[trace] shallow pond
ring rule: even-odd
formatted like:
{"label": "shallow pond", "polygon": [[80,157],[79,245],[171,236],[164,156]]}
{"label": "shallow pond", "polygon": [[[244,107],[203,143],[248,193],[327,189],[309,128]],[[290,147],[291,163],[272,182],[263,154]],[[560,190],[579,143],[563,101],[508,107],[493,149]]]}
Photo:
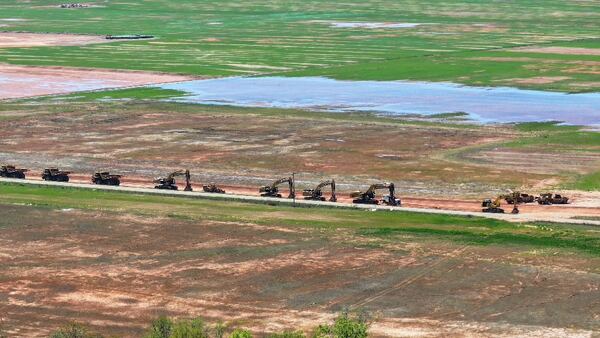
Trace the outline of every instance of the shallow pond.
{"label": "shallow pond", "polygon": [[404,81],[342,81],[319,77],[261,77],[251,78],[234,77],[226,78],[175,83],[162,85],[161,88],[179,90],[191,94],[177,100],[194,103],[258,107],[296,108],[339,112],[364,111],[395,115],[412,114],[430,115],[443,113],[466,112],[472,120],[486,123],[493,122],[503,123],[509,122],[561,121],[570,124],[593,126],[600,126],[600,93],[571,94],[500,87],[492,88],[472,87],[448,83],[439,83]]}

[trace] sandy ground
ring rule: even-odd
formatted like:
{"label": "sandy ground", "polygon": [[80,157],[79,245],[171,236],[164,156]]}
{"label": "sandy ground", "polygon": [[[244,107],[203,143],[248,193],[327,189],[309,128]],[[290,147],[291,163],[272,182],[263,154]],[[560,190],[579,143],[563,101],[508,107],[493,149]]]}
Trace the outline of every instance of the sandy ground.
{"label": "sandy ground", "polygon": [[175,75],[140,72],[82,69],[63,67],[32,67],[0,64],[0,99],[6,99],[55,94],[62,94],[81,91],[137,86],[151,84],[183,81],[191,79],[190,77]]}
{"label": "sandy ground", "polygon": [[88,35],[60,34],[21,33],[13,32],[0,32],[0,48],[12,48],[33,47],[56,46],[72,46],[112,42],[112,40],[106,40],[104,36]]}
{"label": "sandy ground", "polygon": [[587,48],[565,47],[521,47],[517,48],[511,49],[513,51],[537,53],[559,54],[564,55],[583,55],[600,56],[600,49],[592,48]]}
{"label": "sandy ground", "polygon": [[373,314],[372,336],[392,336],[457,337],[588,336],[600,329],[598,317],[600,302],[598,260],[574,255],[538,254],[516,247],[474,247],[403,236],[388,241],[359,235],[341,229],[329,232],[310,229],[202,219],[191,220],[72,210],[55,210],[24,206],[3,206],[0,210],[0,300],[4,328],[11,337],[43,337],[51,330],[72,320],[87,322],[104,333],[127,337],[138,336],[151,320],[161,314],[183,317],[198,315],[212,321],[234,321],[257,332],[270,332],[294,327],[310,330],[318,323],[330,321],[343,307],[362,308]]}

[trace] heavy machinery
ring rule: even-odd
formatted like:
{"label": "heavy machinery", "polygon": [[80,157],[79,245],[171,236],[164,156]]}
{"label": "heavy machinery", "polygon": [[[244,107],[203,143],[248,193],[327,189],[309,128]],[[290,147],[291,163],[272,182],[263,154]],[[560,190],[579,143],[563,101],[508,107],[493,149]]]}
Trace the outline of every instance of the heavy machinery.
{"label": "heavy machinery", "polygon": [[482,203],[482,212],[487,213],[503,213],[506,211],[500,207],[501,205],[501,201],[503,198],[501,195],[494,200],[488,199],[484,199]]}
{"label": "heavy machinery", "polygon": [[29,169],[24,169],[16,168],[15,166],[11,165],[5,165],[0,167],[0,177],[12,178],[21,179],[25,179],[25,174],[28,170]]}
{"label": "heavy machinery", "polygon": [[225,194],[226,192],[225,190],[220,188],[216,185],[213,183],[209,183],[211,184],[203,185],[203,191],[209,193],[214,193]]}
{"label": "heavy machinery", "polygon": [[303,195],[305,200],[313,200],[324,201],[327,199],[323,195],[322,189],[327,186],[330,186],[331,190],[331,196],[329,199],[330,202],[337,202],[335,180],[330,180],[324,181],[319,184],[313,189],[303,189]]}
{"label": "heavy machinery", "polygon": [[383,189],[389,189],[389,195],[385,195],[381,200],[384,204],[394,206],[401,206],[401,200],[395,197],[395,188],[394,183],[378,183],[370,186],[368,190],[364,192],[358,191],[351,193],[350,197],[353,198],[353,203],[360,204],[378,204],[381,202],[376,197],[376,191]]}
{"label": "heavy machinery", "polygon": [[503,199],[507,201],[509,200],[513,201],[513,208],[511,212],[513,214],[517,214],[520,212],[518,208],[518,204],[520,204],[519,199],[520,193],[516,192],[514,192],[507,194],[503,195],[499,195],[495,200],[488,199],[484,199],[482,203],[482,212],[487,213],[505,213],[504,209],[501,208],[501,202]]}
{"label": "heavy machinery", "polygon": [[156,184],[154,188],[156,189],[173,190],[178,190],[178,187],[176,183],[175,177],[181,176],[185,176],[186,181],[186,185],[183,191],[193,191],[190,180],[191,176],[189,170],[179,170],[169,174],[167,177],[163,177],[155,179],[154,182]]}
{"label": "heavy machinery", "polygon": [[280,198],[283,196],[279,192],[279,185],[286,183],[288,183],[289,187],[289,193],[288,198],[295,198],[295,192],[294,181],[292,177],[287,177],[289,178],[284,178],[277,180],[268,186],[264,186],[259,188],[259,192],[261,197],[273,197]]}
{"label": "heavy machinery", "polygon": [[66,171],[62,171],[57,168],[45,168],[42,174],[42,179],[46,181],[67,182],[69,182],[69,174],[72,172]]}
{"label": "heavy machinery", "polygon": [[545,193],[540,195],[537,199],[538,203],[541,205],[562,204],[568,204],[569,198],[567,197],[562,196],[559,194]]}
{"label": "heavy machinery", "polygon": [[511,205],[515,203],[515,197],[518,204],[522,204],[531,203],[535,202],[536,200],[535,196],[523,193],[515,192],[516,193],[505,195],[505,200],[508,204],[512,204]]}
{"label": "heavy machinery", "polygon": [[122,175],[120,175],[110,174],[110,173],[106,171],[104,172],[97,172],[92,175],[92,183],[100,185],[106,185],[119,186],[121,182],[120,181]]}

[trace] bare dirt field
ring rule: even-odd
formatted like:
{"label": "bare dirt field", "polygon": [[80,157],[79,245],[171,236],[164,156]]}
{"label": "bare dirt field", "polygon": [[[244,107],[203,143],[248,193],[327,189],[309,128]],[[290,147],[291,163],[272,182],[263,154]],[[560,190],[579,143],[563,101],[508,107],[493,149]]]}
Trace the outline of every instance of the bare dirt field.
{"label": "bare dirt field", "polygon": [[485,171],[476,165],[452,162],[441,158],[446,151],[462,147],[488,143],[511,137],[511,132],[501,127],[469,128],[439,126],[368,123],[361,121],[337,121],[323,116],[316,118],[253,114],[250,110],[240,115],[235,108],[203,107],[184,105],[123,104],[74,106],[65,112],[42,116],[36,114],[7,121],[0,126],[3,135],[0,162],[11,162],[39,171],[49,163],[79,173],[90,173],[101,168],[119,172],[130,178],[154,178],[182,168],[190,169],[196,182],[211,182],[232,186],[257,186],[267,184],[294,171],[298,172],[298,182],[307,187],[327,178],[335,178],[341,191],[350,191],[383,180],[396,182],[403,194],[456,196],[487,193],[491,190],[505,191],[507,182],[518,185],[537,182],[543,175],[517,173],[510,175],[508,170]]}
{"label": "bare dirt field", "polygon": [[61,34],[48,34],[32,33],[10,32],[0,32],[0,48],[21,48],[34,47],[57,46],[74,46],[112,42],[108,40],[103,36],[91,35]]}
{"label": "bare dirt field", "polygon": [[422,336],[426,337],[459,336],[527,336],[540,337],[569,335],[589,337],[598,329],[600,306],[598,260],[587,256],[536,253],[514,247],[488,247],[468,246],[404,235],[389,241],[362,236],[348,230],[327,231],[308,228],[178,217],[146,217],[130,214],[4,205],[0,210],[0,316],[9,335],[17,337],[45,336],[49,331],[72,320],[89,323],[106,334],[137,337],[152,319],[161,314],[188,317],[197,315],[213,321],[221,320],[249,327],[260,333],[294,327],[309,330],[317,323],[330,321],[344,307],[365,309],[373,315],[372,336]]}
{"label": "bare dirt field", "polygon": [[137,86],[151,84],[183,81],[191,79],[191,77],[147,72],[140,72],[82,69],[63,67],[31,67],[0,64],[0,100],[54,94],[62,94],[81,91]]}

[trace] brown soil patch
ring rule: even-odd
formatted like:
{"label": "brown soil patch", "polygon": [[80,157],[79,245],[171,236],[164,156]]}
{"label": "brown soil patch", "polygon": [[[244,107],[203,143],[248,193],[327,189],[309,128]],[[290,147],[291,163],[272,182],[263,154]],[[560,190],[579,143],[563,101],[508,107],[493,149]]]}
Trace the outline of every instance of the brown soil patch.
{"label": "brown soil patch", "polygon": [[540,53],[555,54],[568,55],[585,55],[600,56],[600,49],[590,48],[561,47],[518,47],[510,50],[519,52]]}
{"label": "brown soil patch", "polygon": [[319,323],[328,322],[343,308],[359,304],[376,316],[372,331],[375,336],[393,336],[422,333],[441,338],[449,332],[456,336],[526,336],[539,332],[586,332],[597,329],[598,274],[586,272],[599,261],[575,256],[536,256],[513,247],[507,249],[458,246],[410,237],[395,237],[388,251],[385,240],[380,247],[359,247],[359,243],[378,239],[355,235],[352,231],[321,232],[315,229],[291,229],[276,224],[268,226],[230,222],[154,218],[150,221],[140,216],[122,215],[5,205],[0,210],[0,268],[3,272],[0,287],[0,311],[3,315],[3,326],[10,336],[45,337],[50,330],[73,320],[89,323],[104,333],[126,337],[139,336],[151,320],[161,314],[179,317],[201,316],[211,321],[235,321],[260,333],[294,327],[309,330]]}
{"label": "brown soil patch", "polygon": [[508,79],[505,81],[510,81],[519,84],[548,84],[566,80],[570,79],[570,77],[560,76],[554,76],[552,77],[548,76],[546,77],[542,77],[522,78]]}
{"label": "brown soil patch", "polygon": [[0,88],[0,99],[7,99],[56,94],[64,94],[73,92],[136,86],[158,83],[186,81],[192,77],[144,72],[87,69],[60,67],[34,67],[0,64]]}
{"label": "brown soil patch", "polygon": [[13,32],[0,32],[0,48],[11,48],[34,47],[59,46],[74,46],[91,44],[106,43],[111,42],[111,40],[106,40],[104,36],[88,35],[62,34],[19,33]]}

